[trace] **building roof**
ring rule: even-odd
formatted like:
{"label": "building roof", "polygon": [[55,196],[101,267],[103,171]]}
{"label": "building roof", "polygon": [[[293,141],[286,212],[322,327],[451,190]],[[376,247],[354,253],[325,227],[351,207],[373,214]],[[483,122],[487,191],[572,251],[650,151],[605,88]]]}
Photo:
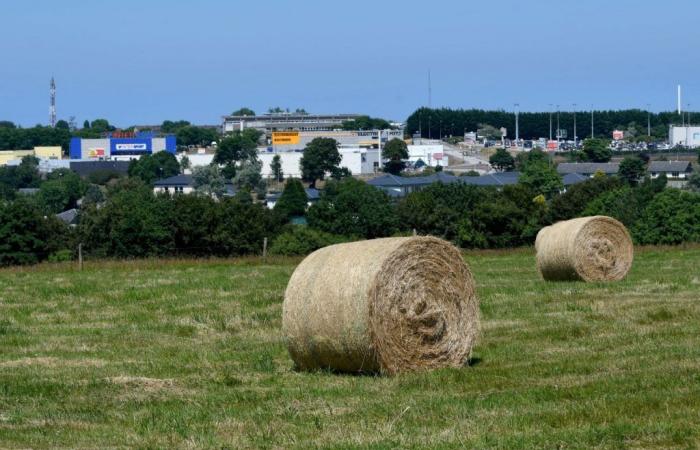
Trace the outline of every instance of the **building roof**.
{"label": "building roof", "polygon": [[82,176],[87,176],[98,171],[112,171],[124,175],[128,174],[129,161],[108,161],[76,160],[72,160],[70,163],[70,169]]}
{"label": "building roof", "polygon": [[692,164],[688,161],[652,161],[649,165],[649,172],[681,172],[692,171]]}
{"label": "building roof", "polygon": [[154,182],[154,187],[178,187],[193,186],[193,179],[192,175],[179,174],[168,178],[158,180]]}
{"label": "building roof", "polygon": [[56,215],[57,218],[62,221],[66,224],[71,225],[77,223],[78,211],[77,209],[70,209],[57,214]]}
{"label": "building roof", "polygon": [[608,175],[617,174],[619,167],[619,163],[612,163],[560,163],[557,167],[558,173],[563,175],[571,173],[586,174],[594,174],[597,172],[601,172]]}
{"label": "building roof", "polygon": [[590,179],[589,176],[584,175],[577,173],[568,173],[562,177],[563,185],[568,186],[580,183]]}
{"label": "building roof", "polygon": [[19,188],[18,191],[18,193],[25,195],[33,195],[37,194],[40,190],[39,188]]}
{"label": "building roof", "polygon": [[[320,197],[320,191],[314,188],[305,188],[306,193],[308,201],[317,201]],[[281,192],[271,192],[266,195],[266,201],[273,202],[278,201],[282,194]]]}

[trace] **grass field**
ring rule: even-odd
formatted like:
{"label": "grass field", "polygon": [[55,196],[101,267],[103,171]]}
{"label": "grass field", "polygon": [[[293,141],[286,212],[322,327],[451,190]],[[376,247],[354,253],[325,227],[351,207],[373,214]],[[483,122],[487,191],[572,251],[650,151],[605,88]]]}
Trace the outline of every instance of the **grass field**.
{"label": "grass field", "polygon": [[482,308],[483,332],[470,367],[399,376],[392,378],[294,372],[280,334],[282,293],[297,261],[153,261],[89,263],[82,273],[62,264],[0,271],[0,447],[272,448],[456,448],[469,447],[656,448],[700,447],[700,248],[641,249],[629,278],[617,284],[547,283],[538,280],[531,250],[466,253],[476,278]]}

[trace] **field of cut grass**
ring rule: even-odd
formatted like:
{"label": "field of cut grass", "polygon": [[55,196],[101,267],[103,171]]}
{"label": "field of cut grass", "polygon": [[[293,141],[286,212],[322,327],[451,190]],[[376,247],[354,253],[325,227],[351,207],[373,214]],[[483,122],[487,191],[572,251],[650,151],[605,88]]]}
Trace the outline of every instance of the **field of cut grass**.
{"label": "field of cut grass", "polygon": [[609,448],[694,448],[700,446],[700,248],[642,249],[627,280],[616,284],[546,283],[538,280],[531,250],[465,253],[477,280],[484,328],[470,367],[392,377],[362,376],[294,372],[280,333],[283,291],[298,260],[276,260],[263,264],[255,260],[90,262],[81,273],[66,264],[0,271],[0,448],[95,448],[118,447],[161,448]]}

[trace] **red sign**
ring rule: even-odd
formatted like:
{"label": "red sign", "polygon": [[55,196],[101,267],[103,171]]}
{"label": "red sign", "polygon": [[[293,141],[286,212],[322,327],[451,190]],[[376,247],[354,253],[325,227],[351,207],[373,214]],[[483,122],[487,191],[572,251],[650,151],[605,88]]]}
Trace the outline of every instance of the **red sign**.
{"label": "red sign", "polygon": [[432,155],[435,160],[442,160],[443,158],[443,153],[433,153]]}
{"label": "red sign", "polygon": [[624,137],[624,132],[620,130],[614,130],[612,134],[613,136],[613,140],[622,140]]}
{"label": "red sign", "polygon": [[547,149],[550,150],[557,150],[558,148],[558,142],[555,140],[549,140],[547,143]]}

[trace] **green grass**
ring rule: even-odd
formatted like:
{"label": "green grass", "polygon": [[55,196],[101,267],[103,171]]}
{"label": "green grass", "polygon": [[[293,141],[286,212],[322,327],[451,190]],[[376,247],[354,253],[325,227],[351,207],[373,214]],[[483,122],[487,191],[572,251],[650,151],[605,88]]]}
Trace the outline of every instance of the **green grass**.
{"label": "green grass", "polygon": [[700,437],[700,248],[645,249],[639,252],[629,278],[617,284],[544,283],[538,279],[530,250],[466,253],[475,276],[481,301],[483,332],[470,367],[399,376],[392,378],[294,372],[280,334],[282,293],[297,261],[279,260],[262,265],[251,259],[234,261],[150,261],[89,263],[81,273],[66,264],[0,271],[0,447],[281,448],[414,448],[511,447],[541,448],[698,447]]}

